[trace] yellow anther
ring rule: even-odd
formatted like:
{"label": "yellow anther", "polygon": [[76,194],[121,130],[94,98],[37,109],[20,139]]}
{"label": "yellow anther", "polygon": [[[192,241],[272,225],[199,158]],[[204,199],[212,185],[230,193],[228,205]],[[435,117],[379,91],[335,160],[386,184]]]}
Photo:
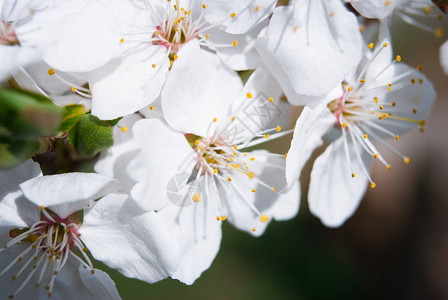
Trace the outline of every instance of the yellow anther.
{"label": "yellow anther", "polygon": [[396,102],[392,102],[391,104],[393,108],[394,107],[396,106]]}
{"label": "yellow anther", "polygon": [[246,153],[244,153],[244,156],[248,156],[248,154]]}
{"label": "yellow anther", "polygon": [[418,80],[420,84],[423,84],[423,80],[424,79],[420,78]]}
{"label": "yellow anther", "polygon": [[235,156],[237,156],[237,153],[235,152],[231,153]]}
{"label": "yellow anther", "polygon": [[361,84],[362,83],[365,83],[366,82],[365,79],[360,79]]}
{"label": "yellow anther", "polygon": [[334,16],[334,12],[330,12],[329,15],[329,17],[333,17]]}
{"label": "yellow anther", "polygon": [[220,217],[216,217],[216,220],[219,221],[220,219]]}
{"label": "yellow anther", "polygon": [[197,203],[200,202],[201,198],[200,200],[200,195],[199,193],[195,193],[193,196],[192,200]]}
{"label": "yellow anther", "polygon": [[227,179],[229,182],[232,181],[232,178],[229,176]]}
{"label": "yellow anther", "polygon": [[213,118],[213,122],[217,122],[217,118]]}
{"label": "yellow anther", "polygon": [[272,187],[271,189],[274,193],[276,191],[275,187]]}
{"label": "yellow anther", "polygon": [[231,121],[234,121],[235,119],[235,117],[233,115],[231,118]]}
{"label": "yellow anther", "polygon": [[298,28],[295,26],[292,27],[293,32],[296,32]]}
{"label": "yellow anther", "polygon": [[122,37],[120,40],[120,43],[123,43],[124,41],[124,39]]}
{"label": "yellow anther", "polygon": [[253,97],[251,93],[248,93],[246,94],[247,98],[252,98]]}
{"label": "yellow anther", "polygon": [[397,54],[396,59],[399,63],[401,60],[401,56],[399,55],[398,56]]}
{"label": "yellow anther", "polygon": [[348,90],[350,93],[353,89],[354,88],[350,86],[348,89]]}
{"label": "yellow anther", "polygon": [[387,89],[388,91],[392,91],[390,90],[393,88],[389,87]]}
{"label": "yellow anther", "polygon": [[[237,150],[237,145],[234,145],[233,148],[235,150]],[[236,155],[236,153],[233,154]]]}
{"label": "yellow anther", "polygon": [[388,45],[388,43],[384,43],[383,46],[383,47],[387,47]]}
{"label": "yellow anther", "polygon": [[52,76],[53,75],[56,73],[54,69],[53,70],[52,68],[48,70],[48,75]]}
{"label": "yellow anther", "polygon": [[365,28],[362,24],[360,27],[359,25],[359,31],[362,32],[366,29]]}
{"label": "yellow anther", "polygon": [[199,151],[203,152],[201,151],[203,151],[203,147],[201,146],[198,147]]}
{"label": "yellow anther", "polygon": [[259,220],[261,221],[259,222],[267,223],[265,222],[269,221],[269,217],[266,215],[261,215]]}
{"label": "yellow anther", "polygon": [[422,7],[423,12],[425,12],[427,14],[431,14],[432,12],[432,11],[431,7],[427,6],[423,6],[425,7]]}
{"label": "yellow anther", "polygon": [[424,128],[420,128],[420,132],[423,133],[424,133],[425,129],[424,131]]}
{"label": "yellow anther", "polygon": [[353,173],[351,174],[352,178],[355,178],[356,174],[355,176],[355,173]]}
{"label": "yellow anther", "polygon": [[366,135],[365,133],[363,137],[365,138],[363,139],[365,139],[369,138],[368,137],[367,133]]}
{"label": "yellow anther", "polygon": [[379,108],[381,110],[385,109],[384,108],[383,105],[380,105]]}
{"label": "yellow anther", "polygon": [[344,128],[348,126],[347,125],[344,121],[344,123],[342,123],[342,127]]}
{"label": "yellow anther", "polygon": [[123,126],[121,129],[121,130],[123,133],[127,132],[128,128],[127,130],[127,127]]}
{"label": "yellow anther", "polygon": [[254,7],[255,12],[258,12],[259,10],[259,6],[255,6],[255,9]]}
{"label": "yellow anther", "polygon": [[250,171],[248,175],[249,179],[253,179],[255,176],[254,172],[251,171],[251,173]]}
{"label": "yellow anther", "polygon": [[407,164],[411,163],[410,162],[410,158],[408,157],[404,157],[404,162]]}
{"label": "yellow anther", "polygon": [[388,83],[388,86],[391,87],[392,85],[392,83]]}
{"label": "yellow anther", "polygon": [[255,232],[256,230],[255,226],[254,228],[253,226],[252,231]]}
{"label": "yellow anther", "polygon": [[389,1],[385,1],[384,4],[386,6],[388,6],[392,3]]}
{"label": "yellow anther", "polygon": [[437,38],[439,38],[443,37],[443,32],[442,28],[438,27],[439,28],[436,28],[434,33]]}
{"label": "yellow anther", "polygon": [[379,157],[379,154],[376,153],[372,156],[376,159]]}
{"label": "yellow anther", "polygon": [[374,102],[377,104],[379,102],[378,97],[374,97]]}
{"label": "yellow anther", "polygon": [[215,174],[219,173],[218,172],[218,169],[214,169],[213,172]]}
{"label": "yellow anther", "polygon": [[264,134],[264,138],[269,138],[269,134]]}
{"label": "yellow anther", "polygon": [[226,219],[226,216],[222,216],[221,219],[223,221],[227,220]]}
{"label": "yellow anther", "polygon": [[270,96],[268,100],[271,102],[273,102],[273,98],[271,97]]}
{"label": "yellow anther", "polygon": [[249,160],[254,161],[255,159],[255,157],[253,157]]}
{"label": "yellow anther", "polygon": [[77,90],[77,88],[76,87],[72,87],[71,91],[72,90],[74,92],[78,91]]}
{"label": "yellow anther", "polygon": [[425,120],[421,120],[419,123],[420,126],[424,127],[426,123],[426,121]]}
{"label": "yellow anther", "polygon": [[374,45],[374,43],[370,43],[368,46],[368,48],[373,49]]}
{"label": "yellow anther", "polygon": [[206,9],[206,5],[204,3],[202,6],[203,9]]}
{"label": "yellow anther", "polygon": [[42,210],[46,209],[45,208],[45,206],[41,205],[39,208]]}
{"label": "yellow anther", "polygon": [[236,15],[236,13],[233,13],[230,15],[233,19]]}
{"label": "yellow anther", "polygon": [[415,84],[416,81],[413,77],[411,80],[411,84]]}
{"label": "yellow anther", "polygon": [[154,106],[151,106],[149,107],[152,112],[154,110]]}
{"label": "yellow anther", "polygon": [[152,68],[155,68],[156,66],[156,64],[152,64]]}
{"label": "yellow anther", "polygon": [[391,169],[391,165],[390,164],[386,166],[387,170],[390,170]]}
{"label": "yellow anther", "polygon": [[376,187],[376,183],[374,182],[372,182],[370,186],[372,189]]}
{"label": "yellow anther", "polygon": [[256,192],[256,190],[252,188],[251,191],[252,192]]}
{"label": "yellow anther", "polygon": [[174,60],[170,60],[170,66],[172,66],[174,62]]}
{"label": "yellow anther", "polygon": [[276,129],[277,132],[280,132],[281,130],[281,126],[277,126]]}
{"label": "yellow anther", "polygon": [[229,159],[229,162],[232,162],[234,160],[231,156]]}
{"label": "yellow anther", "polygon": [[288,155],[288,153],[285,153],[284,158],[286,159]]}
{"label": "yellow anther", "polygon": [[418,71],[422,71],[422,65],[418,65],[417,68]]}
{"label": "yellow anther", "polygon": [[205,38],[206,36],[206,39],[209,39],[209,34],[206,34]]}
{"label": "yellow anther", "polygon": [[68,105],[70,106],[74,104],[72,103],[71,101]]}
{"label": "yellow anther", "polygon": [[413,109],[412,112],[415,114],[417,114],[417,109]]}
{"label": "yellow anther", "polygon": [[399,139],[399,135],[396,135],[395,138],[398,142]]}
{"label": "yellow anther", "polygon": [[174,55],[173,59],[176,60],[178,59],[178,55],[176,55],[178,54]]}
{"label": "yellow anther", "polygon": [[234,47],[237,46],[238,42],[237,40],[234,40],[232,44]]}

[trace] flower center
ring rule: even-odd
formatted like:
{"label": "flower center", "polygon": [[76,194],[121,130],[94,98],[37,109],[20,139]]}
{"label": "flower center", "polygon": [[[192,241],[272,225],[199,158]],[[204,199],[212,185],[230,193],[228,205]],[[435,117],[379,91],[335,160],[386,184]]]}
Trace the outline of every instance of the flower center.
{"label": "flower center", "polygon": [[10,23],[4,21],[0,21],[0,45],[7,45],[9,46],[20,45],[20,43]]}
{"label": "flower center", "polygon": [[182,46],[190,41],[199,37],[198,25],[202,16],[195,22],[192,17],[192,11],[180,7],[177,0],[175,5],[171,5],[167,2],[166,10],[164,15],[165,17],[160,25],[156,26],[156,30],[153,35],[153,44],[164,46],[173,56]]}
{"label": "flower center", "polygon": [[[66,263],[68,258],[74,251],[79,250],[85,260],[85,262],[74,255],[86,267],[90,268],[93,275],[95,273],[91,262],[86,253],[87,249],[79,238],[79,227],[81,224],[81,219],[77,212],[64,219],[61,218],[51,211],[42,207],[41,214],[41,220],[35,223],[30,227],[25,229],[15,228],[10,231],[11,241],[4,245],[0,252],[5,251],[16,245],[31,244],[23,251],[8,265],[0,272],[1,277],[9,271],[14,272],[11,277],[12,281],[17,281],[20,276],[26,277],[22,281],[19,288],[15,292],[8,297],[12,300],[31,280],[36,273],[40,274],[35,284],[36,288],[40,286],[46,274],[51,273],[51,277],[45,288],[48,292],[48,297],[52,297],[52,292],[54,287],[55,279]],[[16,268],[20,268],[17,273]],[[22,275],[28,273],[28,276]]]}

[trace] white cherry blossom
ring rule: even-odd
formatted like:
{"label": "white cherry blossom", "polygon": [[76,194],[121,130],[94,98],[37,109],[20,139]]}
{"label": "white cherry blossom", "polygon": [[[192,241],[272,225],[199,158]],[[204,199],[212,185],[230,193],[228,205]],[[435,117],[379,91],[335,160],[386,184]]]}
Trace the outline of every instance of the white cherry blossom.
{"label": "white cherry blossom", "polygon": [[[295,182],[300,174],[302,168],[315,148],[323,144],[322,137],[326,135],[333,138],[330,144],[314,163],[308,197],[311,212],[320,218],[325,225],[333,227],[339,226],[354,213],[365,191],[366,186],[369,182],[372,189],[377,185],[370,176],[369,171],[372,160],[377,160],[387,168],[391,168],[384,155],[375,147],[374,142],[378,142],[397,155],[401,156],[405,163],[410,163],[410,158],[399,152],[392,144],[397,142],[402,134],[413,128],[419,128],[423,133],[425,123],[424,119],[430,111],[436,96],[433,86],[420,71],[400,62],[400,55],[392,61],[392,52],[386,38],[371,52],[367,52],[357,71],[352,74],[323,101],[314,103],[305,107],[297,122],[291,148],[288,153],[286,174],[289,182]],[[389,143],[386,138],[390,138],[394,141]],[[369,47],[374,48],[372,43]]]}
{"label": "white cherry blossom", "polygon": [[0,251],[0,295],[6,299],[43,299],[53,297],[57,299],[120,299],[114,284],[107,274],[94,268],[87,252],[90,251],[94,257],[117,269],[127,276],[151,282],[163,279],[176,269],[178,256],[162,224],[153,213],[142,214],[140,208],[123,194],[111,193],[120,188],[118,181],[101,175],[89,173],[70,173],[59,175],[41,176],[38,164],[28,161],[15,169],[0,172],[2,197],[0,204],[0,239],[4,246]]}

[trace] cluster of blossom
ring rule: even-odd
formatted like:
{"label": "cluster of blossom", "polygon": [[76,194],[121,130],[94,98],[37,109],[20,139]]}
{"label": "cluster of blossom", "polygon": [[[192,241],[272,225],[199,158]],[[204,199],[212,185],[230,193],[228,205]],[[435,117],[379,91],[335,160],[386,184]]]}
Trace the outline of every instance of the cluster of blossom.
{"label": "cluster of blossom", "polygon": [[[423,132],[426,118],[436,98],[433,86],[418,67],[409,66],[393,53],[389,30],[392,15],[442,38],[442,24],[448,1],[412,0],[289,0],[182,0],[0,0],[0,79],[4,86],[12,81],[21,88],[44,95],[60,106],[83,104],[86,112],[102,120],[121,118],[113,130],[114,145],[101,153],[95,165],[95,173],[70,173],[43,176],[39,164],[30,159],[12,169],[0,171],[0,244],[0,299],[120,299],[114,284],[107,274],[94,268],[91,257],[128,276],[152,283],[168,277],[191,284],[210,266],[220,247],[222,222],[227,221],[237,228],[256,236],[261,235],[271,220],[287,220],[297,216],[301,194],[299,180],[302,169],[314,151],[328,140],[326,149],[315,161],[312,169],[308,197],[310,211],[329,227],[340,226],[354,213],[368,186],[374,189],[375,183],[369,174],[372,160],[392,168],[376,145],[381,144],[408,163],[410,159],[393,146],[406,131],[416,128]],[[265,142],[293,134],[288,154],[276,154],[259,148]],[[294,128],[286,128],[291,106],[304,106]],[[441,63],[448,75],[448,45],[447,41],[440,51]],[[238,71],[255,70],[244,85]]]}

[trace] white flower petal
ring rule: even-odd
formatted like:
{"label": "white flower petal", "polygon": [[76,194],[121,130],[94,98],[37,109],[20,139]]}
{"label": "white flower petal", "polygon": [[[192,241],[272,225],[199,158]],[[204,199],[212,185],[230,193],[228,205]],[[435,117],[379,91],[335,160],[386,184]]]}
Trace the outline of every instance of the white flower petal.
{"label": "white flower petal", "polygon": [[294,105],[305,105],[312,102],[319,101],[323,100],[326,97],[320,96],[308,96],[299,94],[294,91],[293,86],[294,83],[290,81],[287,74],[281,65],[275,54],[268,50],[268,41],[266,36],[267,30],[263,30],[260,34],[257,39],[256,48],[260,55],[265,65],[269,70],[276,80],[281,87],[283,91],[287,98],[288,102]]}
{"label": "white flower petal", "polygon": [[183,134],[174,131],[169,128],[159,120],[155,119],[145,119],[137,122],[133,128],[134,140],[139,150],[141,151],[129,165],[127,171],[131,178],[137,182],[131,191],[131,195],[145,210],[157,210],[163,207],[168,201],[166,188],[169,182],[175,176],[185,172],[190,173],[195,162],[195,154]]}
{"label": "white flower petal", "polygon": [[[72,292],[74,299],[82,299],[84,296],[86,300],[93,299],[101,299],[120,300],[121,298],[116,288],[115,284],[108,274],[100,270],[96,269],[94,274],[92,276],[90,268],[89,270],[80,265],[78,269],[80,279],[81,279],[84,286],[80,289],[76,289],[75,293]],[[66,299],[69,293],[66,291],[63,293],[61,293],[61,298]],[[68,282],[64,277],[63,282]],[[73,286],[69,286],[74,290]]]}
{"label": "white flower petal", "polygon": [[[310,211],[319,218],[326,226],[333,227],[341,226],[355,211],[359,204],[364,194],[368,182],[367,178],[362,170],[363,167],[354,154],[352,147],[360,147],[349,143],[351,161],[351,165],[347,163],[342,137],[329,145],[323,154],[318,157],[314,163],[311,175],[308,197]],[[371,159],[367,156],[364,150],[364,162],[367,166],[367,172]],[[355,173],[355,178],[351,177],[351,173]],[[363,150],[359,149],[360,153]]]}
{"label": "white flower petal", "polygon": [[127,277],[136,278],[151,283],[165,278],[176,271],[179,261],[179,255],[177,245],[166,228],[162,218],[155,212],[142,213],[142,209],[138,206],[124,194],[115,193],[107,196],[98,201],[95,206],[86,213],[80,231],[82,240],[95,258],[118,270]]}
{"label": "white flower petal", "polygon": [[231,68],[235,70],[243,70],[254,69],[261,64],[261,59],[255,48],[256,39],[262,28],[264,28],[268,22],[267,20],[258,25],[246,34],[229,34],[221,30],[215,28],[208,31],[210,42],[215,44],[232,45],[234,41],[237,41],[237,45],[228,47],[217,47],[216,52],[223,62]]}
{"label": "white flower petal", "polygon": [[286,160],[286,178],[289,184],[296,183],[304,166],[310,157],[314,150],[323,144],[322,138],[331,128],[337,121],[336,117],[328,110],[326,102],[322,102],[315,105],[305,106],[296,124],[292,141]]}
{"label": "white flower petal", "polygon": [[392,15],[393,11],[399,6],[408,3],[410,4],[413,1],[409,0],[392,0],[388,1],[380,0],[351,0],[349,1],[356,10],[363,16],[367,18],[378,19],[383,19],[388,17]]}
{"label": "white flower petal", "polygon": [[[222,24],[221,28],[224,28],[226,32],[235,34],[246,33],[256,25],[268,17],[273,11],[277,1],[275,0],[240,0],[236,1],[230,0],[206,0],[204,1],[207,6],[205,18],[210,24]],[[235,13],[234,17],[231,16]]]}
{"label": "white flower petal", "polygon": [[[221,226],[222,222],[216,220],[216,211],[211,200],[202,193],[201,201],[190,206],[184,207],[177,207],[171,203],[165,208],[158,212],[162,218],[164,218],[168,228],[170,228],[179,244],[180,250],[180,263],[178,269],[172,277],[181,281],[188,285],[193,284],[196,279],[200,276],[202,272],[208,269],[216,256],[219,250],[222,235],[221,230]],[[215,197],[218,192],[214,184],[210,184],[209,193],[210,197]]]}
{"label": "white flower petal", "polygon": [[198,42],[194,39],[180,49],[178,53],[179,58],[174,63],[163,90],[161,99],[163,112],[167,122],[172,127],[177,130],[188,133],[192,133],[201,136],[207,136],[209,126],[215,117],[219,120],[221,116],[225,114],[238,92],[240,92],[242,87],[242,83],[237,73],[231,70],[221,62],[217,56],[200,49]]}
{"label": "white flower petal", "polygon": [[39,59],[41,54],[39,50],[32,48],[17,46],[10,46],[0,45],[0,57],[2,58],[0,66],[0,80],[4,80],[8,77],[20,67],[25,66]]}
{"label": "white flower petal", "polygon": [[92,70],[102,66],[114,57],[118,56],[122,51],[120,44],[121,35],[114,17],[107,8],[96,1],[80,0],[76,1],[61,1],[53,3],[51,7],[43,13],[34,15],[33,20],[17,29],[17,34],[23,46],[31,45],[45,45],[44,59],[50,66],[63,71],[83,72]]}
{"label": "white flower petal", "polygon": [[122,116],[130,114],[148,105],[158,97],[162,88],[168,73],[169,63],[166,53],[163,49],[157,46],[151,46],[144,49],[132,52],[125,57],[113,60],[105,66],[89,74],[89,81],[92,87],[92,114],[102,119],[110,120]]}
{"label": "white flower petal", "polygon": [[319,96],[329,92],[356,68],[361,58],[362,44],[362,39],[357,21],[354,15],[347,10],[339,0],[324,1],[296,0],[293,7],[276,7],[270,23],[267,34],[268,40],[268,50],[273,53],[286,73],[296,93],[311,96]]}
{"label": "white flower petal", "polygon": [[120,185],[118,181],[104,176],[92,173],[64,173],[66,174],[44,176],[33,178],[19,185],[26,198],[37,205],[47,207],[54,211],[59,217],[64,218],[77,211],[85,207],[91,201],[95,200],[120,189]]}
{"label": "white flower petal", "polygon": [[446,74],[448,75],[448,40],[444,42],[440,49],[440,62],[445,73]]}
{"label": "white flower petal", "polygon": [[31,160],[27,160],[14,169],[6,171],[0,171],[0,234],[4,233],[3,231],[8,231],[12,228],[25,228],[40,219],[39,211],[36,206],[30,203],[24,198],[22,193],[19,188],[19,184],[35,177],[41,176],[41,171],[38,163],[36,163]]}

